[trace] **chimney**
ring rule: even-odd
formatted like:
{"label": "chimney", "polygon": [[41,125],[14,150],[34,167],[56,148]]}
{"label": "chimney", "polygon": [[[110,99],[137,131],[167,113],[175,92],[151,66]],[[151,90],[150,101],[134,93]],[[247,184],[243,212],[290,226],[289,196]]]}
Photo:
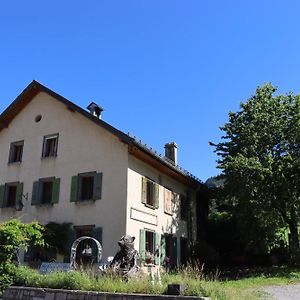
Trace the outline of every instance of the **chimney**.
{"label": "chimney", "polygon": [[93,102],[91,102],[87,108],[90,112],[90,114],[91,114],[96,117],[100,119],[101,119],[101,113],[103,110],[103,108],[95,103]]}
{"label": "chimney", "polygon": [[175,165],[177,165],[177,144],[175,142],[171,142],[166,144],[165,145],[165,156],[169,162],[170,162]]}

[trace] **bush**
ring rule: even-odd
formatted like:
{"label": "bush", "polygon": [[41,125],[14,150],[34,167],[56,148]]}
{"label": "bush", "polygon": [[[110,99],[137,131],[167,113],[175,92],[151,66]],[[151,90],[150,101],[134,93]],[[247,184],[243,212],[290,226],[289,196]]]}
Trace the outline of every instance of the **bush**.
{"label": "bush", "polygon": [[28,224],[24,224],[19,221],[21,220],[13,219],[0,225],[0,294],[12,283],[14,278],[16,274],[17,269],[14,263],[15,256],[18,249],[22,249],[26,251],[31,242],[33,245],[44,245],[42,234],[43,228],[38,223],[34,222]]}

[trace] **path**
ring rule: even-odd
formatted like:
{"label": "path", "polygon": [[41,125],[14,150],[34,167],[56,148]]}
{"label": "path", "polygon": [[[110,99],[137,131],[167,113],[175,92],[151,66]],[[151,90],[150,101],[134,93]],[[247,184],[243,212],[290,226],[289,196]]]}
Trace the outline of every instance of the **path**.
{"label": "path", "polygon": [[291,285],[286,285],[270,286],[263,288],[263,291],[267,293],[272,296],[267,296],[262,299],[283,300],[300,300],[300,284],[289,284]]}

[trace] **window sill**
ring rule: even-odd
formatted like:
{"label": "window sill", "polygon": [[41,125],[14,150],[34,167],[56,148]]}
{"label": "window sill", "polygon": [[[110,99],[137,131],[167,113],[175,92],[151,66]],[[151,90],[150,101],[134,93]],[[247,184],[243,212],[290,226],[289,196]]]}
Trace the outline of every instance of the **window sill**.
{"label": "window sill", "polygon": [[17,166],[21,165],[22,161],[15,161],[13,162],[8,162],[8,165],[17,165]]}
{"label": "window sill", "polygon": [[42,155],[41,160],[53,159],[57,157],[57,155],[50,155],[52,156],[47,156],[43,157]]}
{"label": "window sill", "polygon": [[93,199],[90,199],[86,200],[80,200],[73,202],[77,205],[88,205],[95,202],[95,200]]}
{"label": "window sill", "polygon": [[16,207],[14,206],[8,206],[4,207],[0,207],[3,209],[7,209],[10,210],[8,209],[12,210],[16,210]]}
{"label": "window sill", "polygon": [[149,204],[144,203],[144,205],[148,208],[149,208],[153,210],[158,209],[154,206]]}
{"label": "window sill", "polygon": [[170,216],[173,216],[175,214],[173,213],[169,213],[171,212],[164,211],[164,213]]}
{"label": "window sill", "polygon": [[42,208],[44,207],[48,208],[46,207],[51,207],[55,204],[51,203],[40,203],[38,204],[32,205],[38,208]]}

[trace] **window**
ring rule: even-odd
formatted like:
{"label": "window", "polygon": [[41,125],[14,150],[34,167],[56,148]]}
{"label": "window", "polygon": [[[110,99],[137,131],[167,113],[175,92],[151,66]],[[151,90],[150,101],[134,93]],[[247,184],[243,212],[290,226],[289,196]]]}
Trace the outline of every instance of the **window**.
{"label": "window", "polygon": [[56,134],[52,135],[44,136],[43,147],[42,156],[43,158],[48,157],[52,157],[57,155],[58,139],[58,134]]}
{"label": "window", "polygon": [[183,195],[180,195],[180,213],[181,219],[187,221],[188,217],[188,205],[189,207],[187,197]]}
{"label": "window", "polygon": [[186,265],[187,264],[188,252],[188,242],[187,238],[181,237],[180,240],[180,261],[182,265]]}
{"label": "window", "polygon": [[51,177],[52,178],[47,178],[39,179],[39,181],[34,182],[33,187],[31,204],[33,205],[37,205],[52,204],[58,203],[59,199],[60,185],[60,180],[59,178]]}
{"label": "window", "polygon": [[19,162],[23,161],[22,160],[23,149],[24,141],[17,141],[19,142],[15,142],[11,143],[10,148],[9,159],[9,163]]}
{"label": "window", "polygon": [[145,248],[146,252],[149,252],[153,254],[155,250],[155,248],[154,243],[155,243],[154,239],[154,235],[155,235],[153,231],[146,231],[145,234]]}
{"label": "window", "polygon": [[166,188],[164,190],[164,209],[165,213],[172,215],[174,210],[174,205],[175,195],[170,189]]}
{"label": "window", "polygon": [[46,179],[44,180],[40,180],[40,184],[41,202],[39,203],[44,204],[50,204],[52,199],[53,193],[53,184],[54,180],[52,179]]}
{"label": "window", "polygon": [[7,186],[6,197],[6,207],[15,207],[16,203],[17,190],[17,186],[15,185],[9,185]]}
{"label": "window", "polygon": [[81,173],[77,175],[72,177],[71,188],[71,202],[79,202],[93,200],[97,200],[101,199],[102,195],[102,173],[93,172],[89,172],[87,173]]}
{"label": "window", "polygon": [[152,230],[144,229],[140,229],[139,242],[139,252],[141,256],[145,261],[146,263],[150,263],[146,260],[150,258],[148,254],[152,254],[154,259],[155,264],[162,264],[165,257],[165,241],[164,236]]}
{"label": "window", "polygon": [[74,226],[74,227],[76,234],[76,238],[83,237],[81,236],[86,236],[93,237],[93,231],[95,227],[95,225],[85,225],[81,226]]}
{"label": "window", "polygon": [[0,186],[0,207],[5,208],[12,207],[18,210],[20,210],[23,208],[22,199],[23,187],[23,183],[17,182],[13,183],[9,183]]}
{"label": "window", "polygon": [[142,180],[142,203],[150,207],[157,208],[159,207],[159,185],[150,179],[143,177]]}
{"label": "window", "polygon": [[94,181],[94,176],[92,175],[81,175],[79,178],[81,182],[81,188],[79,191],[79,200],[81,200],[81,201],[93,199]]}

